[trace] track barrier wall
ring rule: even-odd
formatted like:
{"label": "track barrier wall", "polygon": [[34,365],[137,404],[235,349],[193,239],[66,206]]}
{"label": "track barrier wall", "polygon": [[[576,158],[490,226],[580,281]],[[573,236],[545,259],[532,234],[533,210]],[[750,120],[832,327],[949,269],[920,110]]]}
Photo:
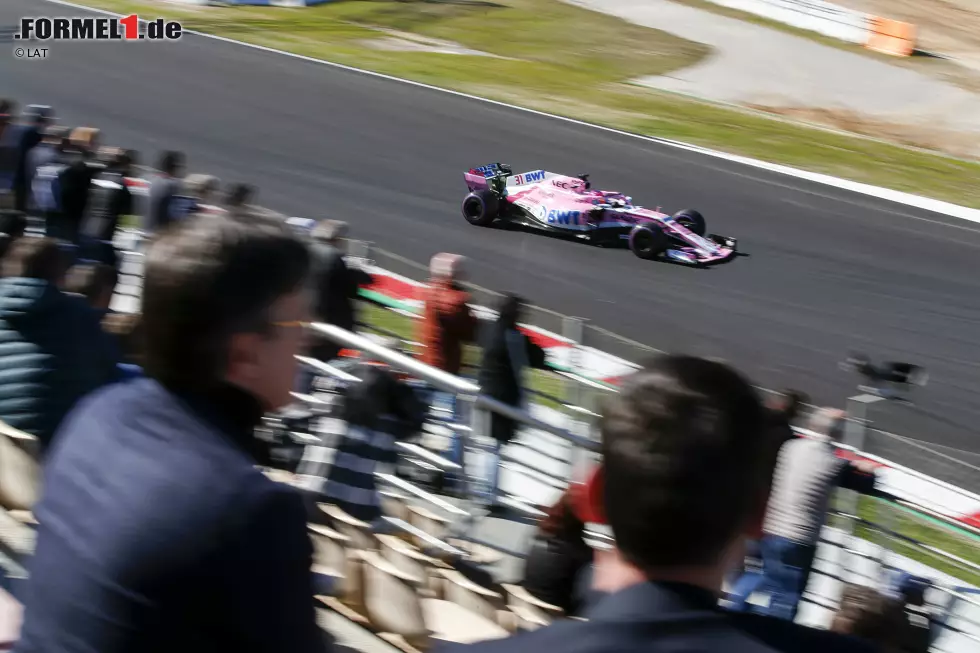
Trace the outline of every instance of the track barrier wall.
{"label": "track barrier wall", "polygon": [[859,45],[878,52],[903,57],[911,56],[915,52],[917,27],[912,24],[851,10],[842,6],[820,0],[708,0],[716,4],[756,15],[795,27]]}

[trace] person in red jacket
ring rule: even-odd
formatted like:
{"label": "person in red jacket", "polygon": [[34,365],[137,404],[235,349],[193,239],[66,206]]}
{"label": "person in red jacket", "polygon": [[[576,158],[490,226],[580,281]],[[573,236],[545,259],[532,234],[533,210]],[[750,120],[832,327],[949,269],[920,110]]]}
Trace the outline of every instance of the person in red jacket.
{"label": "person in red jacket", "polygon": [[461,286],[463,257],[455,254],[439,253],[432,258],[430,264],[430,280],[428,286],[423,289],[421,298],[424,303],[423,319],[419,321],[420,341],[424,347],[421,356],[422,362],[455,375],[459,374],[462,362],[462,348],[465,343],[473,342],[476,336],[478,320],[468,305],[472,300],[470,293]]}
{"label": "person in red jacket", "polygon": [[[463,256],[440,252],[430,260],[430,283],[423,288],[420,299],[424,302],[423,317],[418,323],[417,341],[422,344],[421,361],[426,364],[455,375],[461,374],[463,345],[476,340],[478,328],[478,319],[468,305],[472,300],[470,293],[461,287]],[[439,391],[432,391],[430,399],[435,405],[443,405],[449,414],[448,419],[454,423],[463,423],[468,418],[458,408],[455,395]],[[458,463],[462,464],[463,442],[453,428],[447,457]],[[447,473],[444,480],[449,485],[440,484],[442,491],[450,491],[458,479],[453,473]]]}

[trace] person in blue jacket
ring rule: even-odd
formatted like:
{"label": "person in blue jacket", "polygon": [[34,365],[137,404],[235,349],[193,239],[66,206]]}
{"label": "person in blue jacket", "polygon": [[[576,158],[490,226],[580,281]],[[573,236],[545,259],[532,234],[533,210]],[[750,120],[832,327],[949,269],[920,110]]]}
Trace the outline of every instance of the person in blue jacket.
{"label": "person in blue jacket", "polygon": [[99,315],[84,299],[64,293],[59,289],[65,270],[66,254],[58,242],[49,238],[23,237],[14,242],[3,261],[3,277],[0,281],[0,421],[38,437],[43,451],[47,449],[66,414],[87,394],[118,379],[118,352],[101,328]]}

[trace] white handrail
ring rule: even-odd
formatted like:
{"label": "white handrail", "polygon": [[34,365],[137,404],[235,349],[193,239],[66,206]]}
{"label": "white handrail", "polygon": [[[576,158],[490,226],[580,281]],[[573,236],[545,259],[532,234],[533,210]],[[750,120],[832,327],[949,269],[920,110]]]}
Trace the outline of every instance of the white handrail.
{"label": "white handrail", "polygon": [[421,379],[445,391],[471,398],[477,408],[482,408],[502,415],[533,429],[544,431],[552,434],[575,445],[594,451],[598,450],[599,444],[593,440],[573,434],[564,429],[534,417],[525,411],[482,394],[479,386],[471,382],[423,363],[413,358],[387,348],[368,338],[333,325],[322,323],[312,323],[310,327],[335,343],[347,348],[364,352],[372,359],[384,362],[394,368]]}

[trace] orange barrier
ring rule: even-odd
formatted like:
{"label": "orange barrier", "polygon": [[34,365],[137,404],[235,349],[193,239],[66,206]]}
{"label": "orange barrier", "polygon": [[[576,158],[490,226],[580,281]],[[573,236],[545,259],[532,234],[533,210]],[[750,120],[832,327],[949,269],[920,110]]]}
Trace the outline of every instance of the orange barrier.
{"label": "orange barrier", "polygon": [[872,50],[896,56],[906,57],[911,55],[915,49],[916,25],[876,16],[870,16],[870,31],[865,47]]}

